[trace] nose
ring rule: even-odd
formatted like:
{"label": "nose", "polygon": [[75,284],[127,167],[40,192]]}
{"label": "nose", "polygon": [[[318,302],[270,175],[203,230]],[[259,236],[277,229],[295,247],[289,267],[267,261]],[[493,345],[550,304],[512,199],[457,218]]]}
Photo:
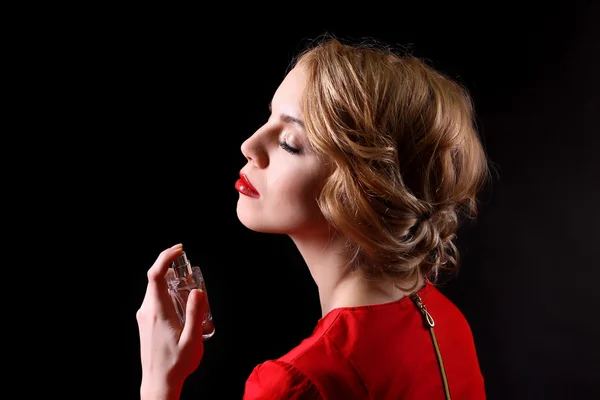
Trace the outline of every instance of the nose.
{"label": "nose", "polygon": [[267,139],[263,128],[261,128],[243,142],[241,146],[241,152],[248,161],[254,163],[259,168],[265,168],[268,164],[268,155],[266,139]]}

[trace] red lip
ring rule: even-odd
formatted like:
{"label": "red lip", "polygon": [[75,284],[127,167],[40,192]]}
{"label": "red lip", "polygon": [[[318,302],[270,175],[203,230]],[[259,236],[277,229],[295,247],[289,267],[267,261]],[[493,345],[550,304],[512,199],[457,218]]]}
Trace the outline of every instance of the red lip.
{"label": "red lip", "polygon": [[246,175],[240,172],[240,178],[235,183],[235,187],[237,191],[247,196],[255,198],[259,198],[260,196],[259,192],[255,189],[249,181]]}

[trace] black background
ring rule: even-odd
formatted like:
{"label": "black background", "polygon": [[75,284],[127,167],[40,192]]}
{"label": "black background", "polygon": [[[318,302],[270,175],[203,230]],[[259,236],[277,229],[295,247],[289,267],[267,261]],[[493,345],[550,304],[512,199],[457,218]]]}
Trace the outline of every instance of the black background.
{"label": "black background", "polygon": [[[54,155],[34,172],[46,197],[35,206],[42,222],[36,233],[48,243],[62,230],[73,237],[67,246],[80,249],[90,267],[90,290],[83,300],[71,303],[84,326],[59,353],[83,357],[72,364],[74,374],[53,383],[65,396],[84,397],[104,390],[115,398],[138,398],[141,375],[136,313],[144,295],[147,270],[163,248],[182,242],[192,261],[203,268],[217,332],[205,345],[205,356],[198,370],[186,381],[182,399],[239,399],[252,368],[263,361],[281,356],[310,334],[321,313],[316,287],[290,239],[249,231],[238,222],[235,211],[238,195],[233,185],[244,162],[239,145],[268,118],[268,104],[294,54],[306,40],[328,31],[341,38],[371,37],[407,48],[467,86],[474,98],[481,135],[495,170],[493,186],[482,198],[480,219],[460,229],[458,243],[463,259],[461,277],[442,288],[470,320],[490,399],[591,399],[600,397],[598,259],[600,184],[599,140],[598,8],[591,3],[563,2],[547,5],[495,3],[476,8],[451,4],[397,5],[397,10],[371,4],[327,15],[320,6],[304,4],[274,4],[263,9],[225,4],[189,8],[154,6],[51,9],[53,15],[20,51],[35,61],[27,66],[38,95],[29,99],[46,110],[35,117],[52,130],[37,140],[38,150],[52,146]],[[43,9],[35,17],[44,20]]]}

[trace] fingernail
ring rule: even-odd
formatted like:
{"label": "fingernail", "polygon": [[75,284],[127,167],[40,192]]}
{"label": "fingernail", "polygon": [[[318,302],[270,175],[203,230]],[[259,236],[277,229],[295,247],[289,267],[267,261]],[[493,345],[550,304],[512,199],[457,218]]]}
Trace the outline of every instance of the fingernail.
{"label": "fingernail", "polygon": [[178,247],[180,247],[183,245],[180,243],[177,244],[171,247],[171,249],[174,249]]}

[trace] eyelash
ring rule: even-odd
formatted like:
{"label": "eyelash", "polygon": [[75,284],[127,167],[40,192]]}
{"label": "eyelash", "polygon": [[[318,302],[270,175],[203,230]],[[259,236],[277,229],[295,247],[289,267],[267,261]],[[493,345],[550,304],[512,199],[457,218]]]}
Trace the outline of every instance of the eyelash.
{"label": "eyelash", "polygon": [[281,148],[290,153],[294,155],[302,154],[301,153],[301,151],[289,145],[284,141],[280,141],[279,144]]}

